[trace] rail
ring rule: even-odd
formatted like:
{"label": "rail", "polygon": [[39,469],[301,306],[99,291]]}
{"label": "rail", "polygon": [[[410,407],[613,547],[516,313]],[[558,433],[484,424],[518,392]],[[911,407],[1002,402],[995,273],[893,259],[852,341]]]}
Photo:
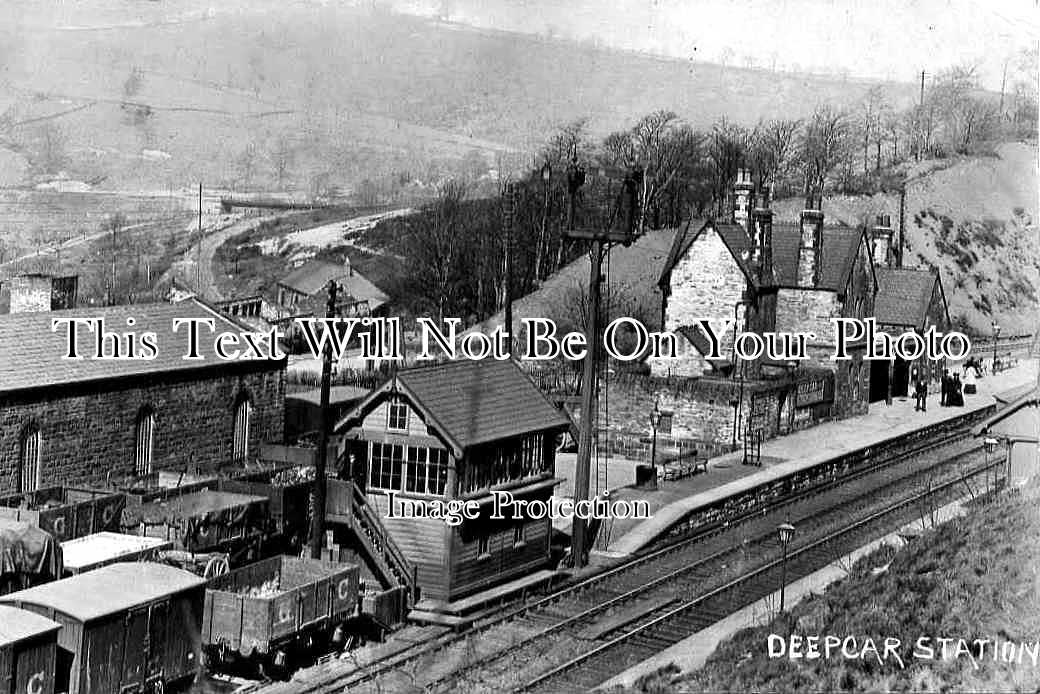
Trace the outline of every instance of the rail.
{"label": "rail", "polygon": [[[963,484],[964,477],[958,477],[900,500],[788,553],[786,558],[776,559],[704,594],[682,603],[645,623],[578,656],[544,673],[513,690],[513,692],[527,692],[580,667],[595,658],[607,655],[610,651],[673,621],[678,617],[702,606],[706,601],[726,596],[754,579],[779,569],[785,561],[789,564],[797,559],[866,527],[866,526],[894,513],[912,506],[924,499]],[[1002,461],[984,463],[971,472],[972,476],[1003,466]],[[759,595],[750,601],[743,600],[745,605],[764,596]],[[676,643],[687,637],[673,638]]]}

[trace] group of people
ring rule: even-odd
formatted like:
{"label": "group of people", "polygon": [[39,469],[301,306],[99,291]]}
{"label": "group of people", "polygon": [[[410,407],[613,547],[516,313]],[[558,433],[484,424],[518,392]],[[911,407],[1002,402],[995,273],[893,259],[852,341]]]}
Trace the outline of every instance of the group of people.
{"label": "group of people", "polygon": [[[944,369],[941,379],[941,391],[940,406],[949,407],[959,407],[964,406],[964,394],[974,394],[976,390],[977,367],[970,363],[964,366],[964,381],[958,373],[951,374],[948,369]],[[915,374],[914,382],[915,386],[915,411],[926,411],[929,378],[927,370],[918,369]]]}

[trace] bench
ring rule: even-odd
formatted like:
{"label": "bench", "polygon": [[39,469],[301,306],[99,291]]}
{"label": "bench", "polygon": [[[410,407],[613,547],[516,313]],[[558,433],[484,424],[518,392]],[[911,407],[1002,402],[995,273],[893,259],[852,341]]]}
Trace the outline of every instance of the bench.
{"label": "bench", "polygon": [[708,469],[708,458],[695,459],[663,464],[664,471],[662,476],[666,480],[675,480],[680,479],[694,475],[700,470],[707,473]]}

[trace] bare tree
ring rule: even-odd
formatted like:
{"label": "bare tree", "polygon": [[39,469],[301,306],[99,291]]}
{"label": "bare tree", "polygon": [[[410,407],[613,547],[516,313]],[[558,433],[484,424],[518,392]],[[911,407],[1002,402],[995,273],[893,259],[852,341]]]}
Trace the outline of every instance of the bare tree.
{"label": "bare tree", "polygon": [[803,129],[799,149],[799,157],[804,173],[805,192],[806,196],[822,191],[827,177],[842,159],[846,151],[849,129],[848,118],[846,114],[829,106],[821,106],[816,109]]}
{"label": "bare tree", "polygon": [[753,180],[756,190],[761,191],[787,176],[793,159],[796,141],[795,137],[801,125],[801,120],[773,119],[765,122],[760,121],[751,132],[748,137],[747,163],[751,169]]}
{"label": "bare tree", "polygon": [[748,132],[742,127],[732,123],[723,118],[715,123],[711,134],[708,138],[708,158],[710,163],[712,195],[717,207],[716,214],[723,215],[722,206],[731,181],[735,179],[737,171],[743,162],[747,152]]}
{"label": "bare tree", "polygon": [[416,222],[422,225],[411,230],[409,256],[414,263],[413,278],[424,295],[434,303],[438,319],[443,319],[446,307],[453,305],[460,280],[460,255],[465,249],[463,227],[465,223],[461,206],[467,195],[465,184],[451,179],[442,186],[437,200],[429,210],[430,214],[418,217]]}

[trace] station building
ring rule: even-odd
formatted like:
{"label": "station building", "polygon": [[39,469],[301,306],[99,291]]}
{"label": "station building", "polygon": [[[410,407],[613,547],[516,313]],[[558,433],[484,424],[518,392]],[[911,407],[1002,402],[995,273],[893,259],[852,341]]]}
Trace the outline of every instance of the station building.
{"label": "station building", "polygon": [[[833,317],[864,318],[873,315],[878,286],[867,230],[825,223],[819,196],[810,196],[797,224],[774,223],[767,194],[756,197],[748,170],[740,170],[734,187],[729,217],[722,219],[693,220],[677,234],[660,276],[662,326],[680,336],[677,359],[649,359],[651,376],[644,391],[648,410],[654,402],[671,412],[672,434],[718,445],[734,445],[749,439],[758,441],[830,418],[860,415],[867,411],[870,372],[863,359],[865,342],[850,344],[850,360],[831,360],[835,347]],[[811,332],[815,337],[807,342],[807,360],[780,361],[765,355],[753,361],[736,358],[734,339],[740,333]],[[721,358],[710,358],[710,339],[699,323],[709,319],[713,325],[733,324],[722,342]]]}

